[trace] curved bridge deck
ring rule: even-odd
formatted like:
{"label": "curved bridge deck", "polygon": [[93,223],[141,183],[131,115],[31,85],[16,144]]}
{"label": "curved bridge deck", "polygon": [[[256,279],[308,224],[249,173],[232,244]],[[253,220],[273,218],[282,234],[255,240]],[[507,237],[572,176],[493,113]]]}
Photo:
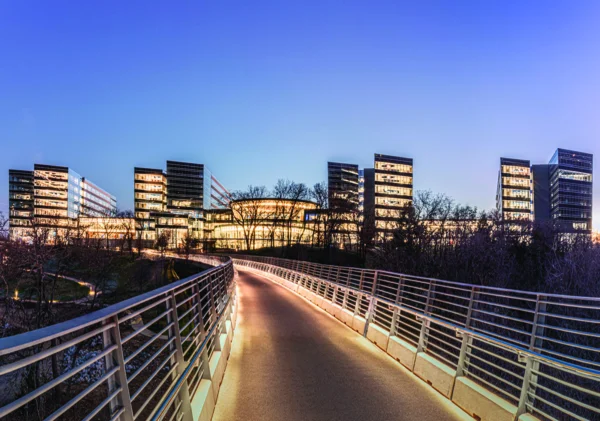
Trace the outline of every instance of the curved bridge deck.
{"label": "curved bridge deck", "polygon": [[279,421],[348,420],[432,420],[436,421],[473,420],[471,418],[371,343],[323,311],[287,290],[258,275],[239,269],[239,317],[230,357],[213,418],[217,421],[244,420]]}

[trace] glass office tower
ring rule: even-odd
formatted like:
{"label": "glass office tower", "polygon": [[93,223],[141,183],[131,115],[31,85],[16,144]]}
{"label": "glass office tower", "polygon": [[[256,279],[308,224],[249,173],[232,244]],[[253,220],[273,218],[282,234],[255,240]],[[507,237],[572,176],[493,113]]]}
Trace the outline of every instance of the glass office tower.
{"label": "glass office tower", "polygon": [[593,155],[559,148],[554,154],[549,163],[550,203],[550,212],[552,220],[559,231],[569,233],[575,233],[579,232],[590,233],[592,228],[593,174]]}
{"label": "glass office tower", "polygon": [[328,200],[330,209],[336,209],[353,210],[358,208],[359,202],[359,174],[358,165],[333,162],[328,162]]}
{"label": "glass office tower", "polygon": [[19,170],[11,170],[9,172],[9,232],[11,239],[25,238],[29,235],[34,211],[34,175],[33,171]]}

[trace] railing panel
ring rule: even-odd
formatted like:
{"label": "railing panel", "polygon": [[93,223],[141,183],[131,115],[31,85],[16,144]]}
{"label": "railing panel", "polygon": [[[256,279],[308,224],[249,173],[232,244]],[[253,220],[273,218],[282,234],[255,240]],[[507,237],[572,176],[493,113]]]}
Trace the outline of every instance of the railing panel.
{"label": "railing panel", "polygon": [[203,351],[211,354],[215,342],[213,337],[207,337],[207,332],[216,332],[215,327],[220,323],[234,293],[233,266],[231,259],[206,256],[198,256],[193,259],[217,266],[158,289],[75,319],[35,331],[0,339],[0,381],[4,385],[22,385],[19,389],[7,386],[0,398],[0,419],[54,419],[61,417],[68,419],[116,419],[130,421],[152,418],[177,385],[177,390],[169,407],[165,407],[159,418],[175,416],[178,420],[191,421],[190,400],[206,367],[198,358]]}
{"label": "railing panel", "polygon": [[[366,269],[346,268],[302,262],[291,266],[300,275],[323,280],[323,296],[329,301],[355,309],[357,315],[369,318],[368,322],[379,326],[454,370],[457,376],[466,376],[516,406],[518,415],[528,411],[543,419],[569,420],[600,419],[600,298],[556,295],[487,287]],[[248,265],[260,270],[270,271],[272,267],[285,268],[289,260],[251,256],[235,256],[235,264]]]}

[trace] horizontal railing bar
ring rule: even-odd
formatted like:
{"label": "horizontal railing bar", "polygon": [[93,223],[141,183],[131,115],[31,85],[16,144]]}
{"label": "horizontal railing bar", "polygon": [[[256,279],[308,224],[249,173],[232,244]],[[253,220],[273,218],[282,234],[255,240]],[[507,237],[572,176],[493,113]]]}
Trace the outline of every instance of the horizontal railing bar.
{"label": "horizontal railing bar", "polygon": [[112,345],[104,350],[99,354],[80,365],[48,382],[26,395],[8,404],[0,409],[0,418],[12,412],[51,389],[57,385],[68,379],[82,370],[88,367],[108,354],[116,349],[116,345]]}
{"label": "horizontal railing bar", "polygon": [[[148,398],[143,402],[138,410],[134,415],[134,420],[138,418],[139,415],[143,412],[146,407],[153,399],[156,393],[160,390],[167,380],[171,379],[170,378],[177,368],[178,364],[176,362],[173,366],[161,381],[154,389]],[[161,403],[159,402],[157,406]]]}
{"label": "horizontal railing bar", "polygon": [[137,370],[128,377],[127,378],[127,382],[130,383],[151,363],[156,359],[158,355],[172,343],[175,339],[176,338],[171,338],[170,340],[166,342],[163,346],[144,362]]}
{"label": "horizontal railing bar", "polygon": [[141,333],[145,330],[149,330],[150,325],[151,326],[170,313],[170,309],[166,310],[157,316],[149,322],[143,325],[137,329],[134,328],[134,331],[122,339],[122,345],[126,343],[134,337]]}
{"label": "horizontal railing bar", "polygon": [[123,301],[85,315],[43,328],[0,339],[0,356],[15,352],[55,338],[103,321],[140,304],[168,293],[187,283],[196,281],[220,270],[227,263],[224,263],[219,266],[208,269],[198,274],[183,279],[157,289]]}
{"label": "horizontal railing bar", "polygon": [[165,296],[159,300],[152,303],[142,308],[128,314],[124,315],[123,316],[119,318],[119,324],[121,324],[134,318],[145,312],[154,308],[162,304],[170,299],[170,297],[169,296]]}
{"label": "horizontal railing bar", "polygon": [[108,380],[109,377],[116,373],[119,369],[119,367],[114,367],[108,371],[95,382],[89,386],[64,405],[49,416],[44,421],[51,421],[56,419],[90,393],[94,390],[101,384]]}
{"label": "horizontal railing bar", "polygon": [[144,343],[142,346],[137,349],[131,354],[125,358],[125,363],[127,364],[133,360],[135,358],[145,349],[161,336],[165,332],[169,329],[174,325],[174,322],[170,322],[159,332],[152,336],[150,340]]}
{"label": "horizontal railing bar", "polygon": [[108,404],[122,391],[122,387],[119,387],[109,394],[107,398],[102,401],[94,410],[85,417],[82,421],[90,421]]}
{"label": "horizontal railing bar", "polygon": [[10,364],[0,366],[0,376],[4,375],[23,367],[34,363],[50,356],[90,338],[114,327],[115,323],[109,323],[93,330],[87,333],[55,346],[51,348],[46,349],[28,357],[22,359]]}
{"label": "horizontal railing bar", "polygon": [[[142,392],[149,383],[156,377],[169,361],[173,358],[177,351],[174,349],[171,353],[167,355],[163,361],[152,373],[139,387],[131,396],[132,403]],[[175,363],[171,369],[175,368],[178,363]]]}

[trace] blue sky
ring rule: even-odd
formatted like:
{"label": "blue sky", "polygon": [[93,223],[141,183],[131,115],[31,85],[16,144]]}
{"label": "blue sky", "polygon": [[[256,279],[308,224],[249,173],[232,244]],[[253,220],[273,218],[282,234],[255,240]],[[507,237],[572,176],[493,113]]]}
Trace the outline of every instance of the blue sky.
{"label": "blue sky", "polygon": [[[329,1],[296,1],[202,1],[198,2],[108,1],[62,2],[4,1],[0,14],[0,210],[7,211],[8,168],[31,169],[34,162],[69,166],[116,195],[121,209],[133,208],[133,166],[164,167],[167,159],[205,163],[231,191],[254,183],[272,186],[279,177],[312,184],[326,179],[326,161],[333,160],[371,166],[374,152],[413,157],[415,164],[415,188],[444,192],[460,202],[484,208],[493,208],[500,155],[546,163],[557,146],[600,154],[600,1]],[[594,225],[600,227],[600,183],[596,183]]]}

